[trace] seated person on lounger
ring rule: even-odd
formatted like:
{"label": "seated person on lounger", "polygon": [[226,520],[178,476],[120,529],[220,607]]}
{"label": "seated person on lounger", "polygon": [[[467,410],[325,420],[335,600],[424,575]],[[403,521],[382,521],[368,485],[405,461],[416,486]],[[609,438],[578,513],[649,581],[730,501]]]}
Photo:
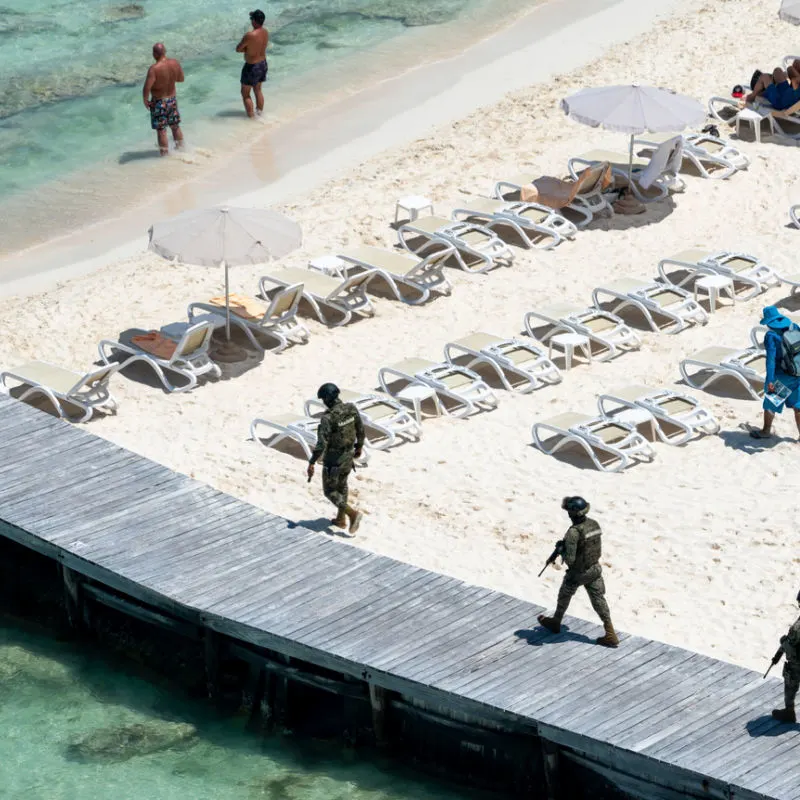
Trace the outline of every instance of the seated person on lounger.
{"label": "seated person on lounger", "polygon": [[786,71],[777,67],[772,74],[760,73],[752,87],[753,91],[745,97],[748,103],[752,103],[758,96],[763,95],[776,110],[786,110],[800,101],[800,60],[795,60]]}

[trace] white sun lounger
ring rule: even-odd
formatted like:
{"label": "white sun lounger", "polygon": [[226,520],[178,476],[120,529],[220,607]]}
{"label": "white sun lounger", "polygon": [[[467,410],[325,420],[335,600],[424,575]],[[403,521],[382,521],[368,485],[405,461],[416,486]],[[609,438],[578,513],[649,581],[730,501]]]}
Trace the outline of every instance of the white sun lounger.
{"label": "white sun lounger", "polygon": [[[341,280],[310,269],[287,267],[266,274],[260,280],[260,293],[266,299],[275,285],[284,288],[299,284],[303,285],[302,298],[308,302],[321,323],[335,327],[349,323],[355,312],[368,317],[374,316],[374,309],[366,293],[366,288],[375,273],[368,270]],[[323,309],[332,310],[341,316],[339,320],[332,321]]]}
{"label": "white sun lounger", "polygon": [[747,348],[732,348],[724,346],[711,346],[682,360],[679,366],[680,372],[685,382],[692,387],[703,390],[710,385],[723,378],[730,378],[741,384],[752,398],[758,400],[763,392],[763,385],[766,379],[766,354],[764,350],[755,347]]}
{"label": "white sun lounger", "polygon": [[491,198],[475,197],[466,206],[454,209],[451,217],[457,221],[466,221],[478,223],[493,231],[497,228],[511,227],[528,248],[551,249],[566,239],[574,238],[578,227],[551,208],[535,203],[499,200]]}
{"label": "white sun lounger", "polygon": [[[270,419],[262,418],[257,418],[252,421],[250,428],[251,439],[266,447],[274,447],[286,439],[291,439],[300,445],[307,459],[310,459],[313,450],[317,442],[317,432],[320,422],[319,418],[310,417],[299,414],[288,413],[273,415]],[[362,465],[367,463],[367,456],[365,451],[354,463]]]}
{"label": "white sun lounger", "polygon": [[566,179],[560,180],[551,176],[542,176],[537,173],[523,173],[495,183],[492,193],[496,198],[507,201],[521,200],[521,190],[527,186],[541,187],[540,194],[551,198],[554,205],[563,213],[564,209],[568,209],[578,214],[578,220],[574,224],[579,228],[585,227],[599,214],[614,215],[613,207],[603,194],[603,178],[610,165],[603,163],[593,165],[582,171],[577,180],[570,176]]}
{"label": "white sun lounger", "polygon": [[[184,392],[193,389],[197,384],[199,377],[210,374],[216,377],[221,375],[221,368],[209,358],[209,349],[214,327],[214,323],[206,321],[187,326],[179,340],[172,339],[177,343],[171,358],[163,358],[152,354],[132,343],[125,343],[114,340],[103,340],[98,344],[99,356],[105,364],[117,366],[113,360],[116,353],[122,353],[128,356],[118,363],[118,369],[122,369],[138,361],[146,363],[153,369],[163,385],[168,392]],[[186,383],[182,385],[173,384],[167,377],[165,372],[173,372],[185,379]],[[162,329],[162,335],[168,339],[173,338],[165,334]]]}
{"label": "white sun lounger", "polygon": [[[378,432],[379,438],[365,438],[365,445],[380,450],[390,448],[401,435],[417,441],[421,438],[422,428],[411,413],[398,401],[391,396],[377,393],[358,392],[342,388],[339,396],[341,400],[355,405],[366,428],[370,428]],[[315,398],[307,400],[304,407],[305,413],[309,418],[326,408],[321,400]]]}
{"label": "white sun lounger", "polygon": [[[297,310],[304,289],[303,284],[298,283],[276,293],[272,300],[260,315],[252,314],[245,309],[233,304],[231,305],[230,322],[244,332],[250,342],[259,350],[266,350],[255,334],[267,335],[279,341],[273,352],[281,352],[291,340],[307,343],[309,336],[308,328],[297,320]],[[210,315],[207,319],[218,326],[225,321],[225,307],[216,304],[201,302],[192,302],[186,310],[190,324],[202,319],[196,315],[198,310]]]}
{"label": "white sun lounger", "polygon": [[464,367],[455,366],[447,362],[438,363],[420,358],[410,358],[381,368],[379,372],[379,383],[386,394],[395,395],[409,386],[424,386],[434,390],[438,397],[449,402],[449,404],[437,399],[438,407],[448,414],[458,417],[464,417],[481,409],[488,410],[497,407],[497,398],[489,386],[474,372]]}
{"label": "white sun lounger", "polygon": [[[709,179],[727,179],[737,171],[746,169],[749,165],[749,159],[728,141],[703,133],[688,133],[683,135],[682,159],[692,164],[702,177]],[[635,139],[634,143],[646,152],[650,152],[676,135],[672,133],[658,134],[649,133]]]}
{"label": "white sun lounger", "polygon": [[[446,260],[454,253],[454,248],[448,246],[437,250],[422,258],[406,253],[395,252],[372,246],[363,245],[337,253],[338,257],[354,267],[359,271],[370,271],[377,277],[383,279],[398,300],[410,304],[420,304],[428,300],[432,289],[449,296],[452,286],[443,273]],[[411,297],[400,291],[400,287],[408,288],[413,293]]]}
{"label": "white sun lounger", "polygon": [[776,134],[786,138],[797,139],[800,133],[800,102],[785,110],[777,110],[762,96],[756,99],[755,103],[750,103],[743,106],[740,101],[729,97],[713,96],[708,100],[708,107],[709,115],[721,123],[732,125],[736,123],[738,113],[746,108],[761,115],[762,119],[768,122],[772,136]]}
{"label": "white sun lounger", "polygon": [[[768,289],[781,283],[781,278],[773,269],[754,256],[732,251],[716,251],[696,246],[659,261],[658,269],[659,275],[665,282],[681,287],[694,282],[700,275],[720,275],[730,278],[733,282],[735,292],[744,300],[749,300]],[[686,273],[685,277],[676,281],[669,276],[676,271]]]}
{"label": "white sun lounger", "polygon": [[715,417],[694,397],[665,388],[656,389],[641,385],[633,385],[620,388],[601,395],[598,399],[598,408],[601,414],[611,419],[634,422],[641,413],[648,415],[655,432],[661,441],[674,445],[681,445],[698,435],[718,433],[720,427]]}
{"label": "white sun lounger", "polygon": [[[637,334],[618,316],[594,307],[587,308],[569,304],[559,304],[526,313],[523,324],[529,336],[544,342],[556,334],[566,332],[584,335],[593,343],[600,347],[600,352],[597,358],[601,361],[609,360],[627,350],[638,349],[641,345],[641,341]],[[537,336],[537,329],[543,326],[545,330]]]}
{"label": "white sun lounger", "polygon": [[[624,307],[633,307],[642,313],[653,332],[664,331],[671,334],[678,333],[693,324],[707,324],[708,317],[705,311],[686,290],[654,280],[646,281],[627,277],[623,277],[596,288],[593,293],[593,303],[599,307],[606,296],[618,301],[610,310],[617,315]],[[666,327],[660,327],[653,315],[669,321]]]}
{"label": "white sun lounger", "polygon": [[497,234],[485,227],[467,222],[459,222],[438,216],[426,216],[404,224],[398,230],[399,243],[408,251],[422,256],[437,249],[443,245],[453,248],[453,254],[461,268],[468,272],[483,273],[497,266],[510,266],[514,256],[509,246],[502,241]]}
{"label": "white sun lounger", "polygon": [[445,359],[450,363],[456,365],[459,358],[467,357],[466,369],[472,369],[479,364],[491,367],[506,390],[527,393],[545,384],[552,384],[560,382],[562,378],[560,371],[548,357],[544,348],[533,342],[527,342],[513,338],[505,338],[482,332],[476,332],[457,340],[447,343],[444,350]]}
{"label": "white sun lounger", "polygon": [[[681,191],[685,188],[685,184],[678,176],[672,165],[682,163],[679,159],[682,144],[679,137],[673,137],[657,147],[649,158],[634,156],[632,164],[632,178],[630,187],[636,198],[642,202],[651,202],[659,200],[667,196],[670,190]],[[602,162],[608,162],[618,185],[628,186],[629,154],[600,149],[596,149],[568,159],[568,171],[577,180],[579,173],[583,168]],[[652,162],[654,167],[658,161],[663,161],[664,166],[659,175],[644,186],[639,181],[644,181],[646,173]]]}
{"label": "white sun lounger", "polygon": [[62,367],[39,361],[31,361],[0,373],[0,386],[4,392],[23,402],[31,401],[36,406],[36,401],[43,399],[51,403],[59,417],[74,422],[87,422],[96,410],[116,414],[117,402],[110,393],[108,384],[111,376],[117,371],[118,365],[107,365],[82,375]]}
{"label": "white sun lounger", "polygon": [[603,416],[593,416],[571,412],[565,412],[554,417],[535,423],[532,429],[534,445],[548,455],[554,454],[567,445],[574,444],[582,448],[599,470],[617,472],[638,461],[652,461],[655,454],[649,442],[630,424],[609,419]]}

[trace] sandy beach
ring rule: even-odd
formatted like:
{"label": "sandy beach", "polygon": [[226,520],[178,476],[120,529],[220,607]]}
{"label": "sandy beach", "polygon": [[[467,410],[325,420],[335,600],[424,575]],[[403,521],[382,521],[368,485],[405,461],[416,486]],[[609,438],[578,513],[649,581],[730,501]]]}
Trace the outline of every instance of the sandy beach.
{"label": "sandy beach", "polygon": [[[656,443],[656,460],[619,474],[605,474],[539,453],[531,444],[531,424],[562,410],[594,411],[598,394],[631,383],[677,387],[679,359],[713,343],[744,347],[763,307],[788,297],[787,286],[711,314],[709,324],[672,336],[644,332],[641,351],[566,372],[562,384],[521,396],[498,389],[499,408],[467,419],[426,418],[422,441],[375,453],[351,483],[355,498],[368,514],[356,540],[343,541],[553,607],[561,573],[550,569],[540,581],[535,575],[568,524],[559,504],[565,494],[583,494],[605,530],[603,565],[616,627],[762,670],[796,612],[792,602],[798,588],[797,465],[800,449],[791,416],[777,418],[777,438],[759,446],[739,426],[760,420],[760,404],[720,386],[720,394],[692,391],[719,418],[722,432],[678,448]],[[559,299],[590,304],[592,289],[619,276],[652,277],[660,259],[694,244],[753,253],[786,275],[799,273],[794,257],[800,232],[787,226],[789,204],[799,201],[800,149],[766,138],[758,145],[748,135],[738,144],[751,160],[750,169],[722,182],[686,176],[687,190],[649,207],[645,215],[601,220],[549,253],[516,249],[514,267],[474,276],[449,268],[454,293],[416,309],[378,296],[375,318],[329,330],[309,317],[310,343],[272,355],[247,373],[175,396],[121,374],[112,385],[121,412],[89,422],[89,431],[251,502],[316,528],[331,512],[317,482],[307,486],[304,460],[248,440],[251,419],[301,408],[324,380],[364,391],[376,387],[378,368],[407,356],[442,359],[444,344],[476,329],[517,336],[526,311]],[[361,243],[392,247],[397,237],[390,225],[397,196],[424,193],[446,214],[471,196],[488,194],[495,180],[525,170],[563,176],[568,158],[594,146],[625,150],[626,137],[573,124],[558,108],[560,98],[584,86],[633,82],[668,87],[704,102],[712,95],[726,95],[756,67],[770,69],[797,48],[798,29],[778,20],[775,3],[674,0],[672,13],[629,41],[547,81],[521,88],[515,71],[511,94],[407,143],[397,144],[296,197],[273,206],[301,223],[305,244],[280,263],[304,268],[310,258]],[[186,319],[186,304],[220,294],[222,274],[216,270],[170,264],[142,252],[29,294],[1,299],[0,364],[11,366],[36,357],[83,372],[97,357],[97,343],[130,327],[155,328]],[[254,295],[264,266],[232,270],[232,291]],[[569,613],[592,618],[588,599],[580,593]]]}

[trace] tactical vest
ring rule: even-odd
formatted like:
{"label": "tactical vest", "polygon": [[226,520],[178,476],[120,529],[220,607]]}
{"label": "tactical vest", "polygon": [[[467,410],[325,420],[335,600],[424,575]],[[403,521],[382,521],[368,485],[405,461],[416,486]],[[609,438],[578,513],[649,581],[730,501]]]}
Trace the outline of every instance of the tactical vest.
{"label": "tactical vest", "polygon": [[352,456],[357,436],[356,431],[356,419],[358,415],[358,411],[352,403],[335,403],[333,408],[326,412],[329,425],[329,434],[324,461],[329,464],[338,462]]}
{"label": "tactical vest", "polygon": [[578,571],[583,572],[596,564],[600,561],[602,550],[601,545],[602,533],[599,524],[595,521],[587,517],[581,522],[573,526],[579,534],[575,567]]}
{"label": "tactical vest", "polygon": [[797,666],[800,666],[800,618],[791,627],[789,634],[783,644],[783,648],[788,661]]}

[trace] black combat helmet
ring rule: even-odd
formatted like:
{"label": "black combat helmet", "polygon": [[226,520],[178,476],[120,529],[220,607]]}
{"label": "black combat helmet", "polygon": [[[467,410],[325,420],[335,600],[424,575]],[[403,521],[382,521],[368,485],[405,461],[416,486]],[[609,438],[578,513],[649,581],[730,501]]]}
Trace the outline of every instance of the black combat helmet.
{"label": "black combat helmet", "polygon": [[563,499],[562,504],[562,509],[566,511],[572,517],[579,517],[586,516],[590,508],[590,504],[583,498],[579,496],[568,496]]}
{"label": "black combat helmet", "polygon": [[317,398],[323,401],[324,404],[329,407],[338,399],[340,392],[339,388],[334,384],[329,382],[320,386],[317,393]]}

